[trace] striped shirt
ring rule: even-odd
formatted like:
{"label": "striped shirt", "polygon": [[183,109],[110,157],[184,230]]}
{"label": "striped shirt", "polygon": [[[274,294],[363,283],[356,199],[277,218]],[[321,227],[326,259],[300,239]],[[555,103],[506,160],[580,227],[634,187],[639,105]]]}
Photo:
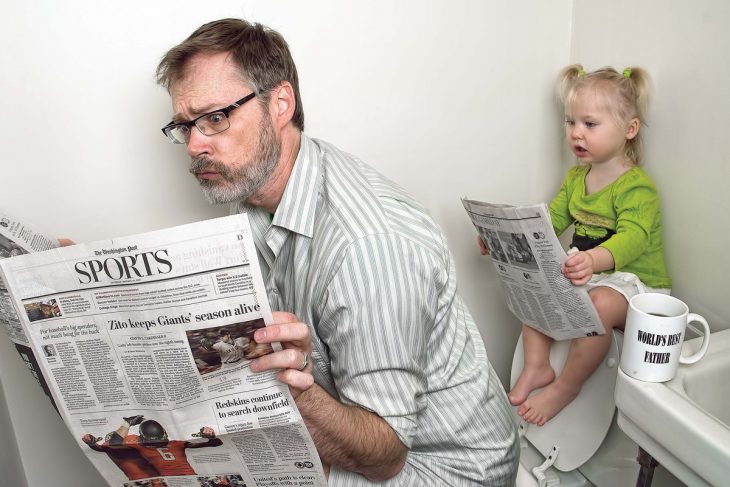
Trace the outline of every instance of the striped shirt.
{"label": "striped shirt", "polygon": [[[425,209],[403,190],[358,159],[325,142],[302,136],[299,154],[273,221],[265,211],[240,204],[237,211],[248,211],[272,309],[294,313],[311,328],[314,381],[342,403],[370,410],[388,422],[409,450],[405,467],[395,478],[377,485],[402,486],[459,485],[513,485],[519,456],[516,432],[504,390],[488,361],[485,349],[471,316],[457,294],[454,266],[442,233]],[[328,483],[332,486],[366,486],[372,483],[358,474],[333,468]]]}

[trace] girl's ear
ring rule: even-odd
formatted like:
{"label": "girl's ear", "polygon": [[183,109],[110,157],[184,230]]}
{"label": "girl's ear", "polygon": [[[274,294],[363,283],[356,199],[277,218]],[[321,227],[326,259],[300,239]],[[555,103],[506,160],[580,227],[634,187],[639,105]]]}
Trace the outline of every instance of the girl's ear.
{"label": "girl's ear", "polygon": [[634,138],[638,135],[640,127],[640,122],[638,118],[632,118],[629,123],[628,127],[626,131],[626,140],[630,140]]}

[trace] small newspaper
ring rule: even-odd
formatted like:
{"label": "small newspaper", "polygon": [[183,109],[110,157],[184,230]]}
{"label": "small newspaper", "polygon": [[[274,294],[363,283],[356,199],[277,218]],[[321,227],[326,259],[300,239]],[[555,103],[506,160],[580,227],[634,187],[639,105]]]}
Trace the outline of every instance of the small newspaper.
{"label": "small newspaper", "polygon": [[326,479],[315,447],[287,387],[276,380],[274,371],[255,374],[250,369],[250,360],[280,349],[280,345],[256,344],[253,333],[272,320],[247,216],[242,214],[200,222],[143,234],[54,249],[56,242],[3,215],[0,242],[4,256],[19,247],[27,253],[0,260],[0,311],[4,328],[51,399],[82,450],[111,486],[249,486],[327,486]]}
{"label": "small newspaper", "polygon": [[560,272],[567,256],[553,229],[547,207],[544,203],[530,206],[514,206],[481,202],[463,198],[462,202],[481,239],[488,248],[507,300],[509,309],[523,323],[556,340],[565,340],[595,335],[603,335],[605,331],[587,292],[582,286],[575,286]]}

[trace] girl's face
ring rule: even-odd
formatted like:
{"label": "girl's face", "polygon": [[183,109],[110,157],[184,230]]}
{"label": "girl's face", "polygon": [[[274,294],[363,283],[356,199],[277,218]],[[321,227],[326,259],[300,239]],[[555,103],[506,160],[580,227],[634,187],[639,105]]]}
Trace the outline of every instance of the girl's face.
{"label": "girl's face", "polygon": [[572,104],[566,108],[565,123],[566,139],[573,152],[580,161],[591,164],[630,164],[625,155],[625,145],[627,140],[635,137],[638,132],[639,123],[637,118],[630,120],[625,128],[618,124],[613,114],[608,110],[606,103],[610,98],[597,96],[594,89],[584,89],[578,92]]}

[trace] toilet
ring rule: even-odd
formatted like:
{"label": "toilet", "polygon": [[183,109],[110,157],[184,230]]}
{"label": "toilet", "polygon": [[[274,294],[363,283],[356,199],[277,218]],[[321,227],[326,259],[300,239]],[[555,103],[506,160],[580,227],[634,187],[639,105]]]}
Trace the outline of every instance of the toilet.
{"label": "toilet", "polygon": [[[586,381],[578,397],[542,427],[524,422],[515,412],[515,419],[520,435],[520,464],[516,483],[517,487],[578,486],[619,487],[635,485],[640,467],[636,460],[638,449],[637,445],[620,430],[616,422],[616,411],[614,392],[623,333],[615,332],[609,352],[594,374]],[[560,372],[567,357],[570,341],[555,341],[551,349],[550,362],[557,376]],[[520,335],[513,359],[511,374],[511,385],[515,383],[523,367],[522,335]]]}

